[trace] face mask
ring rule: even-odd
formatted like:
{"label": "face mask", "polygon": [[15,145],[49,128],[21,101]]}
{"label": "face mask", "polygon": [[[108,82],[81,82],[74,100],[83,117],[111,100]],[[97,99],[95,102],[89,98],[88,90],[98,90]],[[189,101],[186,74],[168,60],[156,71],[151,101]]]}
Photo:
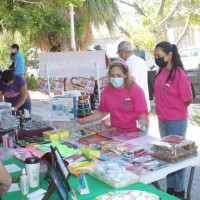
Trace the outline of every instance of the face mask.
{"label": "face mask", "polygon": [[123,78],[110,78],[110,81],[113,86],[113,87],[118,88],[122,86],[124,81]]}
{"label": "face mask", "polygon": [[15,53],[16,52],[13,48],[12,51],[12,53]]}
{"label": "face mask", "polygon": [[161,68],[165,68],[167,66],[168,62],[169,61],[165,62],[164,57],[160,58],[156,58],[155,60],[155,63]]}

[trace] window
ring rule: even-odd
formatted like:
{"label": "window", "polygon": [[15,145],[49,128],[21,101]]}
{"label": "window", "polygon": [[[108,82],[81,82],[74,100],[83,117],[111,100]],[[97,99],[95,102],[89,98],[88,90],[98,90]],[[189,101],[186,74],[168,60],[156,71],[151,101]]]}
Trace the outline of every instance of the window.
{"label": "window", "polygon": [[199,48],[195,48],[191,50],[191,56],[199,56]]}
{"label": "window", "polygon": [[181,58],[182,57],[188,57],[189,53],[189,49],[186,49],[182,50],[179,52]]}

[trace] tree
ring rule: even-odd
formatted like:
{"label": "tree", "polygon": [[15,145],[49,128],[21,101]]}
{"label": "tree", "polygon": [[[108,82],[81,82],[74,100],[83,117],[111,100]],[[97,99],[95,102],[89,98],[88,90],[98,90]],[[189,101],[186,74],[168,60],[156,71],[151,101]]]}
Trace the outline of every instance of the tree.
{"label": "tree", "polygon": [[168,0],[156,0],[152,1],[148,0],[136,0],[131,3],[129,1],[123,0],[119,0],[120,3],[125,4],[133,8],[141,16],[142,24],[145,30],[146,31],[154,35],[155,41],[156,44],[162,40],[169,40],[167,32],[170,27],[175,23],[177,19],[183,19],[185,23],[185,27],[183,29],[182,33],[176,43],[178,45],[179,43],[187,32],[188,28],[193,25],[196,24],[199,18],[199,10],[196,10],[200,7],[199,3],[200,4],[198,0],[174,0],[176,1]]}
{"label": "tree", "polygon": [[17,31],[24,35],[29,35],[31,41],[37,46],[46,51],[50,49],[54,51],[59,51],[62,44],[67,43],[70,47],[70,38],[69,7],[74,5],[75,15],[75,27],[77,48],[83,50],[89,45],[93,43],[92,25],[94,24],[97,28],[98,27],[103,24],[105,24],[111,32],[117,23],[117,19],[119,16],[119,12],[118,7],[114,0],[103,0],[99,1],[93,0],[47,0],[7,0],[9,1],[0,0],[3,1],[3,7],[0,8],[0,13],[2,10],[2,15],[0,14],[0,23],[2,28],[13,33]]}

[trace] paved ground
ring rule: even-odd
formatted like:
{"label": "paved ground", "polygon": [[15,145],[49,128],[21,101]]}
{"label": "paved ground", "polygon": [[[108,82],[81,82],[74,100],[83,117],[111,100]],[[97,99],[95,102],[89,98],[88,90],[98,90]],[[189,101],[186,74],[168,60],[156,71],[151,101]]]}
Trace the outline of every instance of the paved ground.
{"label": "paved ground", "polygon": [[[43,116],[44,117],[45,117],[49,115],[51,110],[51,106],[48,101],[48,96],[42,95],[42,94],[38,92],[33,92],[35,93],[31,93],[32,105],[32,117],[34,120],[41,121]],[[197,166],[195,172],[194,179],[192,189],[192,196],[191,200],[200,200],[200,166]],[[194,126],[190,124],[188,125],[187,134],[187,139],[189,139],[193,140],[198,144],[196,145],[200,146],[200,127],[198,127]],[[160,138],[158,129],[157,120],[156,118],[151,118],[150,121],[150,125],[149,134],[155,137]],[[166,189],[166,183],[165,179],[164,179],[160,181],[160,182],[162,190],[165,191]],[[198,102],[193,105],[193,109],[196,110],[200,110],[200,103]],[[186,174],[187,184],[188,182],[190,170],[189,166],[186,170]]]}

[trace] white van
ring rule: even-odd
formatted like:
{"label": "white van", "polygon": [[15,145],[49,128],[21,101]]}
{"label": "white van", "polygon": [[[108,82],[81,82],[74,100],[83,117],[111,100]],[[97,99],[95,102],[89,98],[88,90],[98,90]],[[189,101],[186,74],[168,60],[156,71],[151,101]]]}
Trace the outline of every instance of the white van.
{"label": "white van", "polygon": [[200,47],[189,47],[187,48],[181,49],[179,52],[180,56],[184,66],[185,70],[198,69],[200,69]]}

